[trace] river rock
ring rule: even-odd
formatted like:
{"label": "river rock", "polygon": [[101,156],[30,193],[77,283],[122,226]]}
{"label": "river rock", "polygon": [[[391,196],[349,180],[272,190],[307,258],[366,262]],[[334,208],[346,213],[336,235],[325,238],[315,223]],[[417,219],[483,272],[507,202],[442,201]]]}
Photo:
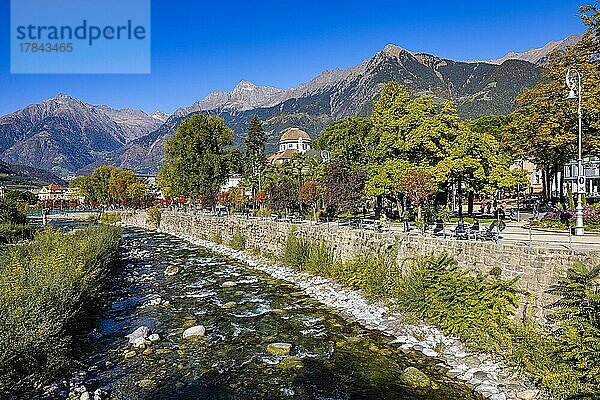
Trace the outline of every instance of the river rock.
{"label": "river rock", "polygon": [[173,276],[179,273],[180,272],[180,268],[177,266],[173,265],[170,265],[165,269],[164,274],[167,276]]}
{"label": "river rock", "polygon": [[148,355],[152,354],[153,352],[152,348],[149,347],[145,349],[142,353],[142,354],[147,356]]}
{"label": "river rock", "polygon": [[517,395],[518,399],[523,400],[532,400],[536,398],[539,391],[535,390],[528,389],[520,392]]}
{"label": "river rock", "polygon": [[292,345],[289,343],[272,343],[267,346],[267,351],[273,354],[280,355],[289,355]]}
{"label": "river rock", "polygon": [[285,370],[299,369],[303,368],[303,363],[301,358],[300,357],[292,356],[287,356],[276,366],[279,368]]}
{"label": "river rock", "polygon": [[108,392],[100,388],[95,390],[94,393],[94,400],[104,400],[108,398]]}
{"label": "river rock", "polygon": [[237,303],[235,301],[231,301],[222,305],[222,308],[229,309],[236,307]]}
{"label": "river rock", "polygon": [[127,359],[131,358],[136,356],[137,353],[133,350],[129,350],[124,353],[124,358]]}
{"label": "river rock", "polygon": [[187,329],[183,332],[183,337],[184,339],[192,337],[203,336],[205,336],[205,327],[201,325],[196,325],[198,326],[194,326]]}
{"label": "river rock", "polygon": [[148,340],[153,343],[160,341],[160,336],[157,334],[155,333],[148,336]]}
{"label": "river rock", "polygon": [[402,373],[400,377],[401,382],[408,386],[415,388],[426,388],[431,386],[431,381],[429,377],[424,373],[418,369],[414,367],[407,367]]}
{"label": "river rock", "polygon": [[92,400],[92,396],[91,395],[87,390],[80,395],[79,400]]}
{"label": "river rock", "polygon": [[149,379],[144,379],[138,382],[138,386],[144,389],[151,389],[154,387],[155,383],[153,380]]}
{"label": "river rock", "polygon": [[138,348],[145,348],[145,345],[146,341],[144,337],[139,337],[135,339],[133,343],[133,347]]}
{"label": "river rock", "polygon": [[232,281],[224,281],[221,286],[224,288],[228,288],[237,286],[237,283]]}
{"label": "river rock", "polygon": [[137,338],[142,338],[144,339],[149,336],[150,330],[147,326],[140,326],[134,331],[126,336],[129,340],[129,344],[134,344]]}

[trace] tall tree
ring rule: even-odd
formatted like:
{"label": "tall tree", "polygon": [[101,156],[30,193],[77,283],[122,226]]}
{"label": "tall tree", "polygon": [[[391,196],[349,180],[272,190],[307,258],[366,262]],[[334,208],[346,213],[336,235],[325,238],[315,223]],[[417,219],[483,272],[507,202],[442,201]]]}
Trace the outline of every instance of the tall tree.
{"label": "tall tree", "polygon": [[262,122],[255,114],[250,121],[247,130],[244,155],[244,172],[246,177],[252,176],[256,168],[262,169],[266,163],[265,150],[266,136],[262,126]]}
{"label": "tall tree", "polygon": [[446,102],[439,106],[431,96],[425,96],[411,99],[406,88],[395,82],[389,82],[384,88],[379,98],[375,101],[373,110],[372,121],[371,140],[377,143],[376,153],[374,161],[379,162],[392,158],[403,160],[416,164],[433,165],[446,155],[447,149],[456,135],[456,130],[458,126],[458,117],[454,103]]}
{"label": "tall tree", "polygon": [[469,215],[473,212],[474,192],[492,192],[496,189],[515,187],[518,183],[526,184],[527,180],[523,171],[510,169],[512,158],[502,151],[498,138],[494,135],[500,134],[496,129],[500,120],[486,118],[486,120],[462,124],[458,130],[458,134],[448,150],[448,154],[436,165],[435,172],[436,177],[439,182],[444,182],[448,185],[456,184],[459,194],[459,213],[462,214],[463,186],[467,191]]}
{"label": "tall tree", "polygon": [[160,170],[157,183],[162,188],[171,196],[185,196],[194,198],[203,195],[205,204],[213,204],[222,185],[227,179],[230,166],[230,157],[223,148],[233,142],[233,131],[225,125],[223,120],[219,117],[196,114],[181,122],[174,136],[165,143],[165,161]]}

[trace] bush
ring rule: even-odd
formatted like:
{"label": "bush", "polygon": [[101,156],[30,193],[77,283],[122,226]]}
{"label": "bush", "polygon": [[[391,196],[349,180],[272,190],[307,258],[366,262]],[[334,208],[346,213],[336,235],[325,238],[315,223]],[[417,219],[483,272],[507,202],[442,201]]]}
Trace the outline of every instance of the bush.
{"label": "bush", "polygon": [[246,239],[241,233],[238,228],[233,236],[230,242],[229,243],[229,247],[230,247],[237,250],[245,250],[246,246]]}
{"label": "bush", "polygon": [[105,212],[103,213],[102,213],[100,218],[100,222],[108,224],[113,224],[118,222],[121,221],[121,217],[119,213],[113,212]]}
{"label": "bush", "polygon": [[555,321],[557,328],[557,347],[554,353],[564,366],[557,371],[553,371],[546,379],[547,384],[560,391],[559,395],[565,393],[572,397],[592,399],[600,395],[600,265],[593,267],[589,267],[581,263],[576,263],[573,267],[569,268],[561,279],[551,288],[550,293],[558,297],[557,301],[550,306],[554,311],[551,317]]}
{"label": "bush", "polygon": [[7,201],[4,199],[0,199],[0,224],[6,224],[23,225],[27,224],[27,217],[25,213],[15,204]]}
{"label": "bush", "polygon": [[152,225],[156,227],[160,227],[161,217],[161,212],[159,208],[155,206],[152,207],[147,210],[147,215],[146,222],[147,224]]}
{"label": "bush", "polygon": [[212,235],[209,239],[209,241],[214,242],[212,243],[222,244],[223,242],[222,236],[220,232],[216,232],[216,233]]}
{"label": "bush", "polygon": [[283,264],[291,268],[302,270],[309,255],[309,242],[303,238],[296,236],[296,229],[293,225],[290,229],[282,257]]}
{"label": "bush", "polygon": [[31,240],[36,229],[28,225],[19,225],[7,223],[0,223],[0,244],[10,244],[19,242],[25,240]]}
{"label": "bush", "polygon": [[120,229],[108,226],[93,226],[67,235],[48,229],[38,234],[31,243],[9,247],[1,254],[0,265],[0,393],[30,388],[34,384],[56,376],[72,364],[72,335],[78,331],[91,327],[111,268],[118,258]]}
{"label": "bush", "polygon": [[401,308],[413,312],[419,317],[427,320],[441,327],[446,332],[460,336],[471,347],[487,351],[500,351],[498,344],[502,342],[502,336],[508,333],[506,329],[512,325],[512,318],[516,311],[520,292],[516,285],[517,279],[504,280],[496,276],[479,274],[472,276],[460,269],[454,260],[445,255],[434,257],[416,258],[393,291]]}

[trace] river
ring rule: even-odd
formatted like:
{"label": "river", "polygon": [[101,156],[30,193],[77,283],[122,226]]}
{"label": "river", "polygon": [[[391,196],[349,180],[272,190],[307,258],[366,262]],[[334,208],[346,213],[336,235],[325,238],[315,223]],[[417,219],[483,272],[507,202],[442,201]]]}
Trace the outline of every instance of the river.
{"label": "river", "polygon": [[[433,400],[480,399],[472,390],[444,375],[431,360],[417,354],[407,353],[391,342],[390,338],[347,321],[290,284],[274,279],[243,264],[222,257],[169,235],[135,229],[126,229],[123,237],[121,266],[117,270],[107,306],[96,326],[81,346],[80,360],[87,369],[85,380],[90,391],[98,387],[107,389],[112,397],[122,400],[157,399],[427,399]],[[162,339],[143,350],[133,349],[125,336],[140,326],[147,326]],[[430,378],[431,382],[426,388],[416,388],[402,383],[401,374],[409,366],[416,367]],[[206,336],[199,339],[183,339],[182,334],[186,328],[200,324],[206,327]],[[275,342],[291,343],[290,356],[270,354],[266,347]],[[177,266],[181,271],[172,277],[163,273],[168,266]]]}

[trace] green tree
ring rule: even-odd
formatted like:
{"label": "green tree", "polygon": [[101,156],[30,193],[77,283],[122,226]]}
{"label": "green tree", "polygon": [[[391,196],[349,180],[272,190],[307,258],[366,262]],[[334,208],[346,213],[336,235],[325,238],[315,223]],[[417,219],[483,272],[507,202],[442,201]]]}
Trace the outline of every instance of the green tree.
{"label": "green tree", "polygon": [[89,176],[82,176],[75,178],[69,182],[69,186],[73,188],[78,188],[80,193],[85,199],[86,203],[112,204],[114,201],[109,189],[109,182],[112,175],[118,171],[116,167],[108,165],[98,167]]}
{"label": "green tree", "polygon": [[146,198],[147,187],[143,180],[135,174],[132,170],[124,169],[120,169],[113,166],[100,166],[93,171],[90,175],[77,177],[69,182],[69,186],[73,188],[77,188],[80,195],[84,197],[86,203],[96,203],[110,205],[117,203],[125,205],[141,204]]}
{"label": "green tree", "polygon": [[363,166],[369,163],[374,157],[375,145],[375,135],[369,134],[373,128],[371,118],[364,118],[350,117],[331,124],[326,127],[321,135],[314,141],[314,147],[318,150],[329,150],[332,158],[342,159],[347,160],[358,166]]}
{"label": "green tree", "polygon": [[27,217],[25,213],[17,207],[18,206],[14,203],[1,198],[0,203],[0,224],[17,225],[23,225],[27,224]]}
{"label": "green tree", "polygon": [[510,116],[507,139],[512,142],[512,147],[520,150],[525,157],[542,168],[545,197],[550,198],[550,184],[565,162],[575,157],[577,147],[577,101],[565,100],[568,90],[565,84],[565,75],[568,68],[575,68],[581,73],[583,88],[583,138],[584,152],[589,154],[600,152],[600,64],[597,59],[600,52],[600,43],[598,37],[598,9],[594,6],[581,7],[583,21],[589,26],[581,41],[575,45],[551,54],[549,61],[542,74],[542,80],[534,88],[525,90],[516,100],[519,106]]}
{"label": "green tree", "polygon": [[245,144],[244,157],[244,173],[246,177],[253,176],[255,169],[263,169],[266,163],[265,150],[266,136],[262,126],[262,122],[255,114],[251,119],[248,125]]}
{"label": "green tree", "polygon": [[403,208],[404,182],[407,173],[410,169],[414,168],[411,163],[404,160],[396,159],[388,159],[379,164],[372,164],[368,166],[368,173],[364,191],[367,196],[374,197],[382,196],[393,202],[396,206],[399,215],[402,215]]}
{"label": "green tree", "polygon": [[37,204],[38,200],[37,196],[31,192],[27,191],[15,190],[11,190],[4,194],[4,199],[9,202],[18,203],[23,203],[29,205],[33,205]]}
{"label": "green tree", "polygon": [[114,169],[108,181],[108,191],[112,199],[125,205],[131,202],[139,202],[145,198],[146,188],[145,184],[142,181],[132,170],[124,169]]}
{"label": "green tree", "polygon": [[165,143],[165,161],[160,170],[157,183],[160,188],[167,189],[170,194],[177,197],[184,196],[195,198],[199,196],[204,196],[204,202],[209,204],[213,203],[223,183],[227,180],[230,166],[230,156],[225,152],[224,147],[231,144],[233,139],[233,131],[225,125],[222,119],[214,116],[195,114],[183,121],[179,126],[174,136]]}
{"label": "green tree", "polygon": [[[467,189],[469,215],[473,212],[474,192],[492,192],[496,189],[515,187],[517,183],[526,184],[527,180],[525,175],[521,170],[510,170],[512,159],[505,153],[501,152],[500,144],[497,138],[494,125],[490,126],[483,121],[477,121],[470,124],[461,124],[457,131],[458,133],[448,150],[448,154],[436,166],[435,171],[438,182],[444,182],[448,185],[456,184],[459,193],[460,207],[458,212],[462,214],[463,187]],[[492,134],[486,130],[491,128]],[[473,125],[477,131],[472,130]]]}
{"label": "green tree", "polygon": [[434,165],[447,154],[447,150],[454,139],[458,125],[458,117],[454,103],[446,102],[439,107],[431,97],[427,96],[410,99],[407,89],[396,82],[389,82],[384,88],[382,93],[374,104],[372,119],[371,140],[377,143],[374,162],[380,162],[393,158],[423,165]]}

